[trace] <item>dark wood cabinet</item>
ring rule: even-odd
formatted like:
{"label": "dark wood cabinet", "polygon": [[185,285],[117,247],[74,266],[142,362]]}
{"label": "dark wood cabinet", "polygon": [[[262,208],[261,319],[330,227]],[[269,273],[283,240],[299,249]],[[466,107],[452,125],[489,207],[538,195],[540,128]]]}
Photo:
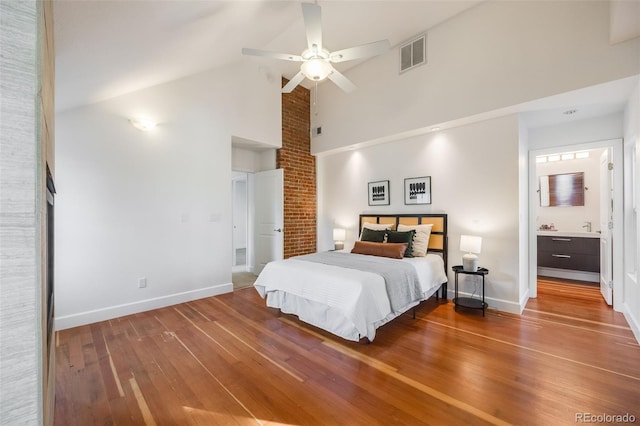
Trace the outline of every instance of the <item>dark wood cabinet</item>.
{"label": "dark wood cabinet", "polygon": [[600,238],[571,237],[559,236],[537,236],[538,248],[538,267],[544,267],[599,273],[600,271]]}

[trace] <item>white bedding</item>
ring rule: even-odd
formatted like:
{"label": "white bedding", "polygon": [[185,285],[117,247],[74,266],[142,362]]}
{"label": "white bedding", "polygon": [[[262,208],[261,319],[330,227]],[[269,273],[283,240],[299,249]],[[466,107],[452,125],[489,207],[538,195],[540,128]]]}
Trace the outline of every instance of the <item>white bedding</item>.
{"label": "white bedding", "polygon": [[[353,269],[300,260],[293,258],[268,263],[257,279],[254,285],[259,294],[266,299],[267,306],[281,309],[285,313],[296,314],[301,320],[317,326],[347,339],[356,341],[365,336],[373,342],[376,328],[432,296],[447,279],[442,258],[438,255],[429,254],[425,257],[409,258],[395,260],[399,262],[408,262],[416,268],[422,291],[421,298],[410,303],[396,312],[392,312],[383,277],[376,274]],[[357,254],[349,254],[353,256],[365,256]]]}

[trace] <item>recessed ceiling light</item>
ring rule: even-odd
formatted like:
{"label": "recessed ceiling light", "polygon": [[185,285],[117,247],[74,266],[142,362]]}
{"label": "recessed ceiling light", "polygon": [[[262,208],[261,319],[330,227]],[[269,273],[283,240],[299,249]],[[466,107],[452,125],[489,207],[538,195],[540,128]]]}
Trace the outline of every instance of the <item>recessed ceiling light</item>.
{"label": "recessed ceiling light", "polygon": [[576,109],[569,109],[571,110],[567,110],[562,113],[565,115],[572,115],[578,112],[578,110]]}

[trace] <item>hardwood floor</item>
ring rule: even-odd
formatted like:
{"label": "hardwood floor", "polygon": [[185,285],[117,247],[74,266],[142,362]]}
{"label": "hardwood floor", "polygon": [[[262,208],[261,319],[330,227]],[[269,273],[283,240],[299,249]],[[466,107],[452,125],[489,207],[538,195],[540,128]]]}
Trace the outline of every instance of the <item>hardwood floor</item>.
{"label": "hardwood floor", "polygon": [[549,280],[539,280],[539,298],[531,300],[522,316],[488,310],[484,319],[479,312],[453,311],[453,304],[428,300],[418,308],[416,320],[405,314],[379,329],[375,341],[369,345],[345,341],[265,306],[253,287],[215,297],[58,332],[55,425],[156,425],[280,424],[293,425],[322,424],[412,424],[502,424],[547,425],[576,424],[576,415],[631,415],[640,423],[640,348],[620,313],[613,312],[598,296],[598,288],[584,288]]}
{"label": "hardwood floor", "polygon": [[232,275],[232,279],[234,291],[237,290],[252,286],[258,277],[251,272],[234,272]]}

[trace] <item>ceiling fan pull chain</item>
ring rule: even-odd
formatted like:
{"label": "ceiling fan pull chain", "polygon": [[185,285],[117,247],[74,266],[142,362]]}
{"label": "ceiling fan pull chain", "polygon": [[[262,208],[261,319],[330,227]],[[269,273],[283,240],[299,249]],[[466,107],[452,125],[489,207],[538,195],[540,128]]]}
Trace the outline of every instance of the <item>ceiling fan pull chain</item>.
{"label": "ceiling fan pull chain", "polygon": [[313,99],[313,103],[314,107],[315,107],[317,103],[318,89],[318,83],[319,82],[315,81],[314,92]]}

